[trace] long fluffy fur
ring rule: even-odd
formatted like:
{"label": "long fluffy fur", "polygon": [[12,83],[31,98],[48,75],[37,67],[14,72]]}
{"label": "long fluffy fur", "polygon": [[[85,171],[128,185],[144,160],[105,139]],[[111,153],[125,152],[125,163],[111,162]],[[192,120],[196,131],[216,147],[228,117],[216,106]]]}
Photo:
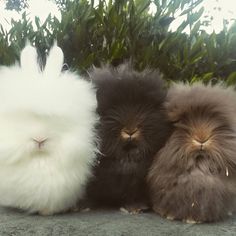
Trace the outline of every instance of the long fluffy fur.
{"label": "long fluffy fur", "polygon": [[[217,221],[227,216],[229,212],[232,212],[235,206],[236,164],[236,112],[236,95],[233,89],[224,87],[217,85],[212,87],[199,84],[191,85],[176,84],[169,90],[165,106],[169,121],[173,123],[173,132],[166,144],[157,154],[154,161],[148,176],[148,180],[154,210],[161,215],[173,219],[177,219],[192,222],[206,222]],[[196,140],[205,140],[204,146],[196,146]]]}
{"label": "long fluffy fur", "polygon": [[[95,142],[96,136],[94,128],[97,121],[96,108],[97,104],[95,92],[92,84],[80,78],[75,74],[69,71],[61,72],[63,57],[62,50],[55,45],[51,50],[46,65],[46,70],[40,71],[37,61],[36,49],[27,45],[21,54],[21,66],[4,67],[0,69],[0,141],[0,205],[10,207],[20,208],[30,213],[38,212],[42,214],[51,214],[63,211],[73,206],[83,196],[85,184],[91,175],[91,169],[95,159]],[[46,136],[46,141],[40,150],[33,139]]]}
{"label": "long fluffy fur", "polygon": [[[158,72],[152,72],[147,70],[139,73],[133,70],[131,66],[126,64],[116,68],[109,67],[107,66],[93,71],[90,76],[97,89],[98,113],[100,117],[100,121],[97,129],[101,143],[100,152],[98,155],[99,164],[94,168],[94,177],[88,186],[87,192],[90,203],[99,205],[122,206],[132,207],[132,205],[147,204],[148,199],[147,194],[147,188],[145,180],[147,171],[151,164],[154,155],[164,144],[169,132],[169,128],[162,107],[163,102],[166,96],[166,90]],[[133,129],[138,128],[139,136],[131,141],[121,139],[121,133],[124,128]]]}

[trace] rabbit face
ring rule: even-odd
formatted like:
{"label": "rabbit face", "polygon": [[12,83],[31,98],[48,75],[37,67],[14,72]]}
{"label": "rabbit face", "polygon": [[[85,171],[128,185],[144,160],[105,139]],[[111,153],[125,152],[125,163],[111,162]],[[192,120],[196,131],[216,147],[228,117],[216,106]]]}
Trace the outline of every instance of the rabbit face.
{"label": "rabbit face", "polygon": [[92,77],[97,87],[98,113],[100,115],[99,136],[101,139],[101,152],[109,158],[113,158],[123,160],[139,160],[148,156],[150,160],[154,154],[164,143],[169,132],[169,125],[167,124],[162,105],[166,95],[166,91],[163,82],[159,77],[161,76],[156,72],[145,71],[142,73],[135,72],[133,69],[127,68],[123,71],[111,69],[102,68],[94,71]]}
{"label": "rabbit face", "polygon": [[[83,133],[84,140],[92,139],[89,129],[87,132],[84,126],[91,126],[91,122],[88,116],[86,120],[86,116],[81,107],[82,99],[78,94],[82,87],[87,85],[82,81],[80,89],[76,82],[72,89],[70,83],[74,81],[65,81],[58,79],[53,88],[49,86],[47,81],[36,83],[32,78],[32,83],[30,87],[30,81],[21,80],[18,88],[26,86],[30,88],[23,93],[16,92],[14,88],[7,89],[8,83],[14,82],[7,80],[1,90],[1,99],[6,102],[0,108],[0,126],[2,131],[0,135],[1,144],[0,149],[1,157],[0,161],[4,160],[9,161],[21,161],[25,159],[39,157],[47,157],[54,156],[54,158],[63,158],[60,152],[75,153],[85,145],[78,141]],[[95,109],[95,101],[93,105],[90,109]],[[14,155],[7,156],[15,150]],[[70,96],[65,92],[68,88]],[[64,157],[65,160],[69,161],[67,157]],[[6,157],[4,159],[4,153],[6,153]]]}
{"label": "rabbit face", "polygon": [[129,106],[127,104],[116,108],[108,110],[105,115],[101,117],[102,142],[103,146],[102,150],[105,151],[104,155],[108,155],[118,158],[139,157],[147,155],[155,149],[154,140],[158,140],[160,133],[161,125],[165,125],[163,121],[163,114],[156,111],[154,107],[148,107],[148,105],[143,104],[137,105],[133,104]]}
{"label": "rabbit face", "polygon": [[178,121],[174,123],[175,131],[175,135],[179,137],[179,141],[182,146],[186,148],[186,151],[190,153],[194,152],[199,153],[209,153],[213,151],[219,147],[223,147],[225,145],[222,143],[226,143],[233,138],[235,138],[234,132],[232,127],[227,120],[226,120],[219,114],[211,113],[210,110],[203,112],[198,113],[198,109],[197,109],[189,114],[184,114]]}
{"label": "rabbit face", "polygon": [[[235,120],[233,115],[234,109],[232,105],[231,105],[234,94],[229,91],[216,87],[217,88],[212,88],[196,85],[190,88],[186,86],[186,90],[177,96],[175,91],[171,91],[166,106],[169,120],[173,123],[174,130],[172,135],[168,142],[169,148],[164,152],[171,152],[166,156],[175,156],[174,160],[180,164],[184,169],[184,164],[187,169],[196,165],[196,163],[203,166],[207,166],[206,163],[211,163],[213,171],[225,170],[225,166],[232,161],[235,162],[233,157],[235,150],[234,143],[236,142],[235,127]],[[225,101],[222,102],[223,98],[219,99],[220,94],[224,97]]]}
{"label": "rabbit face", "polygon": [[[0,135],[0,139],[1,143],[0,148],[1,157],[0,161],[11,162],[16,162],[31,159],[38,157],[43,158],[59,158],[59,157],[64,158],[59,153],[63,150],[67,152],[72,149],[75,153],[78,149],[76,142],[78,139],[79,128],[72,124],[68,125],[64,122],[70,122],[70,120],[65,120],[62,118],[44,116],[30,113],[19,114],[19,113],[9,114],[0,117],[0,127],[2,131]],[[70,146],[73,144],[68,142],[74,142],[74,146]]]}

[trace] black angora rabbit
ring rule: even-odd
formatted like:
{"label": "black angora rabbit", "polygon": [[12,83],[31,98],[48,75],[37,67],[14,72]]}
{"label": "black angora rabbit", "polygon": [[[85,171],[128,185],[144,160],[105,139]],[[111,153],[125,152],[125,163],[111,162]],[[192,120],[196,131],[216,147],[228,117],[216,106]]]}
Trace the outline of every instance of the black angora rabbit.
{"label": "black angora rabbit", "polygon": [[171,219],[176,219],[191,223],[209,222],[221,220],[234,210],[234,206],[236,178],[236,93],[230,88],[225,88],[221,86],[205,86],[201,84],[189,86],[190,85],[177,84],[170,89],[167,97],[167,101],[165,105],[169,120],[174,123],[174,131],[164,147],[158,152],[148,175],[148,181],[150,186],[153,209],[162,216]]}
{"label": "black angora rabbit", "polygon": [[158,72],[152,72],[147,70],[140,73],[133,70],[129,65],[125,64],[117,68],[105,67],[93,70],[90,76],[97,89],[97,94],[98,106],[97,111],[100,116],[100,124],[98,128],[98,132],[101,143],[98,165],[94,168],[94,177],[87,189],[87,195],[89,202],[98,206],[111,206],[122,207],[131,213],[138,213],[143,206],[147,206],[148,199],[147,194],[146,175],[155,154],[165,143],[170,130],[165,117],[162,106],[167,93],[164,84]]}

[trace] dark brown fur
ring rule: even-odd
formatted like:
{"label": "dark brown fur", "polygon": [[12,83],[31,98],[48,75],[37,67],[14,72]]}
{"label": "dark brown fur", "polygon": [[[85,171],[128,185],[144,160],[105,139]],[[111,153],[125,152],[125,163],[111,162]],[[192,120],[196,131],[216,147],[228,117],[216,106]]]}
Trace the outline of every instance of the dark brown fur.
{"label": "dark brown fur", "polygon": [[[146,174],[152,162],[154,154],[163,146],[168,136],[170,130],[165,117],[162,107],[166,94],[166,90],[158,72],[145,71],[141,73],[136,72],[126,64],[117,69],[105,67],[101,69],[96,69],[89,75],[97,88],[98,112],[100,116],[100,123],[98,129],[99,137],[101,141],[100,153],[98,156],[99,163],[94,170],[94,178],[89,184],[87,190],[87,197],[93,204],[115,206],[126,206],[147,203],[147,197]],[[127,132],[136,131],[131,140],[127,138]]]}
{"label": "dark brown fur", "polygon": [[229,212],[233,211],[234,207],[236,172],[236,135],[235,131],[236,119],[235,93],[230,89],[223,88],[219,86],[212,87],[199,84],[194,86],[180,85],[174,85],[170,90],[167,97],[167,101],[165,105],[169,120],[174,124],[174,131],[164,147],[160,150],[156,156],[148,176],[148,181],[150,188],[153,207],[154,211],[165,217],[187,221],[206,222],[217,221],[227,216]]}

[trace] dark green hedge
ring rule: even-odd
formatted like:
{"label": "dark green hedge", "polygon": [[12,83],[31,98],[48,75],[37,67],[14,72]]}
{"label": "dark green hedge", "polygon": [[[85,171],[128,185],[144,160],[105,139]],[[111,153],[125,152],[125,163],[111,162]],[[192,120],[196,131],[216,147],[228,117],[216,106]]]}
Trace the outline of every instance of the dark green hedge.
{"label": "dark green hedge", "polygon": [[[132,60],[137,69],[142,69],[146,67],[159,68],[166,78],[173,80],[185,80],[192,81],[203,80],[206,82],[213,80],[224,80],[229,84],[234,84],[236,81],[236,24],[227,30],[226,27],[218,34],[213,33],[209,35],[205,31],[201,30],[201,24],[199,19],[204,10],[193,11],[203,0],[157,0],[151,1],[156,4],[157,12],[153,15],[148,11],[151,0],[109,0],[111,1],[100,0],[98,5],[95,7],[93,1],[85,0],[73,1],[69,0],[61,1],[60,7],[62,14],[62,19],[60,23],[57,19],[49,16],[43,25],[39,24],[39,18],[34,19],[38,30],[33,30],[32,23],[24,13],[20,22],[12,21],[12,27],[9,32],[5,32],[3,28],[0,29],[0,64],[12,64],[18,56],[21,49],[25,44],[26,39],[36,44],[43,56],[46,49],[50,48],[54,40],[57,40],[59,45],[63,48],[67,62],[71,67],[79,69],[82,74],[93,64],[97,66],[103,63],[110,63],[117,65],[126,60]],[[169,27],[175,13],[182,9],[182,14],[187,16],[187,20],[183,22],[175,32],[170,32]],[[186,34],[182,31],[187,28],[190,29],[190,34]]]}

